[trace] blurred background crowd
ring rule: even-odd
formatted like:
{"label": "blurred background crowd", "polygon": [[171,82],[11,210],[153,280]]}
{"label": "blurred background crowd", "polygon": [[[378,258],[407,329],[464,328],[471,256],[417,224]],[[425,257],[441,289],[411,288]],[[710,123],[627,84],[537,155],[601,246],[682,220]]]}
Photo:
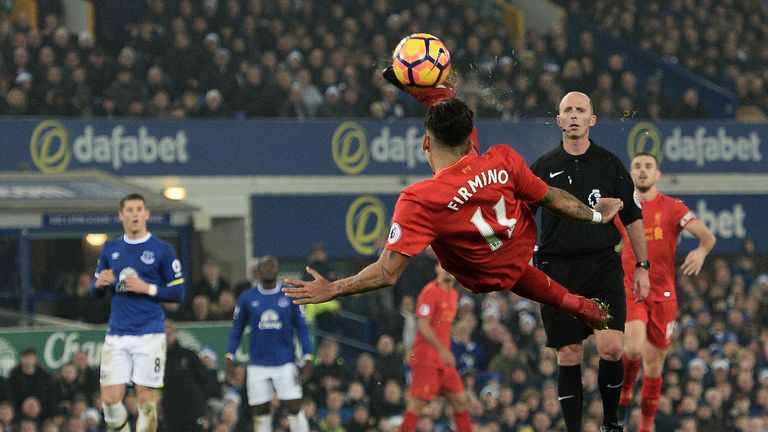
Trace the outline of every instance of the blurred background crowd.
{"label": "blurred background crowd", "polygon": [[[699,277],[678,277],[679,318],[663,377],[663,391],[656,423],[656,431],[762,432],[768,428],[768,260],[754,254],[754,243],[747,239],[739,256],[711,256]],[[313,377],[305,384],[304,408],[314,431],[394,431],[401,420],[409,373],[407,360],[416,330],[415,299],[424,284],[434,278],[434,257],[428,252],[414,258],[399,283],[391,289],[348,298],[306,312],[316,341]],[[476,295],[462,291],[452,337],[452,350],[469,393],[472,418],[479,431],[541,432],[564,429],[556,389],[556,360],[554,351],[544,346],[545,338],[537,304],[505,292]],[[53,375],[37,364],[34,350],[23,351],[19,365],[3,383],[0,410],[0,429],[26,431],[104,431],[98,411],[98,370],[88,366],[82,351]],[[170,372],[175,368],[168,363],[163,419],[170,423],[175,416],[198,415],[186,402],[180,411],[173,406],[195,394],[208,431],[251,431],[244,384],[244,364],[229,379],[220,374],[221,362],[209,346],[195,353],[206,372],[194,375]],[[237,292],[254,284],[254,278],[230,285],[215,262],[205,264],[204,277],[190,287],[187,304],[169,315],[191,321],[229,320]],[[599,358],[592,347],[584,364],[586,410],[584,431],[597,431],[602,417],[596,370]],[[438,398],[421,421],[419,431],[451,431],[450,409]],[[367,317],[374,345],[348,344],[346,315]],[[308,262],[330,278],[337,276],[336,265],[317,244]],[[275,401],[275,430],[287,431],[287,412]],[[103,323],[107,316],[84,318],[61,313],[68,318]],[[639,406],[630,411],[630,432],[637,425]],[[92,304],[87,309],[102,312],[109,306]]]}
{"label": "blurred background crowd", "polygon": [[[394,118],[420,116],[423,109],[379,77],[397,41],[415,31],[438,35],[450,49],[460,94],[481,118],[516,119],[552,117],[563,92],[576,88],[591,95],[598,118],[700,119],[711,117],[695,88],[685,89],[679,99],[663,91],[663,73],[641,78],[625,67],[624,56],[595,49],[596,33],[584,30],[571,44],[559,25],[546,32],[529,30],[514,42],[487,2],[456,0],[413,2],[393,0],[271,0],[149,0],[128,14],[118,1],[97,2],[97,32],[74,34],[63,26],[61,1],[40,0],[38,23],[23,15],[0,21],[0,114],[93,117],[213,118],[280,117],[302,119],[329,117]],[[657,418],[657,431],[768,431],[768,265],[748,239],[737,256],[710,257],[701,276],[678,278],[680,317],[664,376],[664,388]],[[306,384],[304,408],[315,432],[395,431],[403,410],[408,371],[405,362],[415,333],[414,301],[422,286],[433,277],[434,258],[426,255],[414,258],[406,274],[394,289],[346,299],[307,315],[318,336],[313,378]],[[558,2],[569,11],[594,22],[600,30],[627,40],[737,95],[739,105],[768,113],[768,30],[768,4],[748,0],[590,1]],[[463,294],[453,336],[453,349],[471,398],[471,413],[479,431],[543,432],[563,429],[556,392],[554,351],[545,348],[538,306],[508,293]],[[0,386],[0,431],[95,432],[104,430],[98,402],[98,374],[80,354],[54,374],[37,364],[39,352],[24,350],[17,366]],[[242,364],[234,380],[220,375],[221,360],[210,349],[196,353],[205,372],[201,378],[167,376],[170,382],[183,378],[204,403],[205,429],[222,432],[249,430]],[[167,314],[177,321],[230,320],[238,294],[254,282],[228,283],[216,262],[208,262],[189,290],[185,304]],[[85,323],[105,323],[109,304],[88,296],[90,268],[71,280],[57,301],[56,315]],[[584,368],[587,409],[585,432],[597,432],[601,416],[596,371],[598,356],[592,350]],[[369,318],[375,344],[367,350],[337,342],[344,331],[343,312]],[[451,418],[443,401],[437,400],[418,426],[420,431],[448,431]],[[346,275],[319,249],[309,261],[332,277]],[[176,415],[169,389],[163,405],[165,421]],[[274,430],[287,430],[287,419],[278,405]],[[630,415],[630,431],[638,418],[637,407]]]}
{"label": "blurred background crowd", "polygon": [[[0,42],[3,46],[0,76],[1,113],[8,115],[199,117],[286,117],[291,118],[342,117],[394,118],[421,115],[421,109],[381,79],[379,71],[391,59],[391,50],[404,35],[426,31],[442,38],[450,49],[460,95],[470,103],[478,117],[512,119],[550,117],[565,90],[579,89],[592,95],[599,118],[710,118],[695,86],[685,90],[679,98],[662,90],[663,74],[641,77],[625,66],[624,55],[598,50],[594,31],[584,31],[570,44],[562,27],[556,24],[545,32],[529,28],[522,37],[512,38],[494,6],[485,2],[461,0],[410,2],[390,0],[317,1],[207,0],[149,0],[144,7],[125,7],[124,2],[100,1],[96,9],[98,32],[74,34],[62,25],[62,6],[55,0],[40,1],[39,23],[32,23],[26,14],[0,22]],[[765,84],[768,58],[768,39],[764,27],[768,13],[765,4],[746,0],[676,0],[668,2],[562,2],[566,9],[597,20],[598,29],[627,40],[737,95],[739,104],[765,112],[768,108]]]}

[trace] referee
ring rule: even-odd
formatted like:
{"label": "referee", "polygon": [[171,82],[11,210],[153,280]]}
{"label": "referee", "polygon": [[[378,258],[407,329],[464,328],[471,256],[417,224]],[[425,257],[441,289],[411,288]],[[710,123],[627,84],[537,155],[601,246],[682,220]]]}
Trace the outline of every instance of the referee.
{"label": "referee", "polygon": [[[609,304],[612,317],[607,330],[593,330],[567,313],[542,305],[541,313],[547,337],[547,346],[557,349],[558,372],[558,395],[568,432],[580,432],[582,427],[583,391],[581,376],[581,365],[583,358],[583,341],[594,332],[599,356],[598,383],[602,399],[604,415],[601,430],[607,432],[624,431],[618,424],[617,413],[623,377],[622,351],[626,309],[621,260],[615,249],[621,238],[614,224],[585,224],[560,217],[542,210],[541,229],[540,268],[553,279],[567,287],[572,292],[590,298],[598,298]],[[619,215],[627,230],[631,245],[638,260],[633,292],[639,302],[647,296],[650,288],[646,243],[641,211],[631,177],[618,158],[589,139],[589,130],[596,122],[591,101],[587,95],[579,92],[570,92],[560,101],[557,122],[563,132],[562,141],[558,147],[538,159],[531,167],[533,172],[551,186],[564,189],[592,208],[600,197],[619,197],[625,204]]]}

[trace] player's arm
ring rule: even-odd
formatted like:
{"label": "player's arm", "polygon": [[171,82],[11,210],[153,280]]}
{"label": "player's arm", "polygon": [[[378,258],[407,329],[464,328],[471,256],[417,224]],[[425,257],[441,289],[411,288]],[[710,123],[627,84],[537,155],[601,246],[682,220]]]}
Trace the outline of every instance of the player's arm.
{"label": "player's arm", "polygon": [[[646,261],[648,260],[647,246],[645,234],[645,228],[641,217],[630,223],[625,225],[630,244],[636,258],[637,262]],[[635,269],[633,281],[633,295],[637,302],[643,301],[649,294],[650,288],[649,270],[643,267],[639,267]]]}
{"label": "player's arm", "polygon": [[716,244],[716,238],[700,220],[695,219],[690,221],[684,226],[684,230],[688,231],[699,240],[699,246],[689,252],[681,266],[682,273],[687,276],[694,275],[698,275],[702,267],[706,257]]}
{"label": "player's arm", "polygon": [[184,280],[181,268],[181,263],[176,257],[172,249],[168,247],[164,254],[164,258],[160,265],[160,275],[164,284],[159,285],[149,282],[147,282],[136,276],[130,276],[126,278],[125,283],[126,291],[140,294],[144,294],[156,298],[162,302],[180,303],[184,297]]}
{"label": "player's arm", "polygon": [[[626,205],[619,214],[620,219],[624,226],[637,263],[648,261],[648,255],[642,209],[631,176],[624,166],[618,159],[614,159],[615,166],[614,181],[614,188],[616,195],[622,198]],[[642,301],[648,296],[650,289],[649,269],[645,267],[636,267],[633,278],[632,294],[636,302]]]}
{"label": "player's arm", "polygon": [[115,284],[115,277],[112,269],[108,268],[109,259],[103,247],[102,249],[96,266],[94,278],[91,283],[90,290],[91,295],[98,298],[103,298],[106,293],[105,287],[106,288]]}
{"label": "player's arm", "polygon": [[623,201],[617,198],[602,198],[598,200],[594,210],[590,208],[567,191],[555,187],[549,186],[547,191],[543,198],[535,204],[545,208],[556,215],[572,219],[596,223],[609,223],[620,209],[623,207]]}
{"label": "player's arm", "polygon": [[307,272],[315,279],[309,282],[293,278],[284,279],[286,283],[294,287],[282,288],[287,297],[293,298],[295,304],[322,303],[338,297],[361,293],[393,285],[399,278],[403,272],[410,257],[406,255],[387,249],[386,248],[377,261],[363,269],[357,274],[334,282],[330,282],[312,268],[306,267]]}
{"label": "player's arm", "polygon": [[304,383],[310,380],[312,376],[314,367],[313,362],[313,351],[308,328],[304,318],[303,312],[298,309],[302,306],[296,305],[291,305],[296,308],[293,319],[295,320],[294,328],[295,328],[302,352],[302,356],[298,365],[300,370],[299,373],[301,382]]}
{"label": "player's arm", "polygon": [[433,330],[429,318],[425,317],[417,317],[417,330],[427,342],[437,350],[445,364],[451,367],[456,367],[456,361],[454,355],[449,349],[442,345]]}
{"label": "player's arm", "polygon": [[[233,365],[234,357],[237,349],[240,345],[243,332],[248,322],[248,312],[247,303],[245,299],[245,295],[243,293],[238,299],[234,315],[232,327],[230,333],[226,347],[224,356],[225,360],[225,370],[228,377],[231,377],[234,370]],[[252,333],[256,331],[253,328]]]}
{"label": "player's arm", "polygon": [[163,302],[179,303],[183,302],[185,295],[185,281],[180,260],[178,260],[172,248],[168,246],[166,256],[161,268],[162,276],[165,286],[159,288],[156,292],[156,297]]}
{"label": "player's arm", "polygon": [[292,323],[296,333],[299,342],[301,346],[302,357],[301,362],[302,365],[310,364],[313,359],[313,349],[308,328],[302,308],[298,305],[292,305]]}

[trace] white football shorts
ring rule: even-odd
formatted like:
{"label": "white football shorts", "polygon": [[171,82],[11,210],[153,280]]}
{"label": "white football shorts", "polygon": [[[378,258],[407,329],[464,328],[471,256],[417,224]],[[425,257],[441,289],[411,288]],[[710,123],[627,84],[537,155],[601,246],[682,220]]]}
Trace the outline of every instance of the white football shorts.
{"label": "white football shorts", "polygon": [[292,363],[282,365],[273,367],[250,365],[247,368],[247,381],[248,403],[252,406],[260,405],[269,402],[273,399],[273,394],[276,394],[279,400],[297,400],[303,397],[302,389],[298,367]]}
{"label": "white football shorts", "polygon": [[166,337],[164,333],[156,333],[136,336],[132,335],[119,336],[115,335],[107,335],[101,352],[100,382],[101,386],[120,384],[127,384],[131,382],[137,385],[153,388],[163,388],[166,357]]}

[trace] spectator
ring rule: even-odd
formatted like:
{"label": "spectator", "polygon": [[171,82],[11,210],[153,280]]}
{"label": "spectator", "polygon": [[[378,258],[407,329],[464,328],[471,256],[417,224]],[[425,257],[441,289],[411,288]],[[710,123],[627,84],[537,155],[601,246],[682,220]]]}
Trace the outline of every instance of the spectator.
{"label": "spectator", "polygon": [[284,102],[282,104],[279,111],[279,116],[284,117],[290,117],[300,119],[307,119],[310,115],[310,111],[305,107],[302,95],[302,87],[297,83],[293,83],[290,87],[288,95],[288,99]]}
{"label": "spectator", "polygon": [[148,96],[147,90],[143,84],[134,79],[134,70],[127,68],[120,68],[117,73],[117,80],[110,86],[110,90],[115,97],[118,111],[128,113],[129,104],[133,101],[140,101],[145,100]]}
{"label": "spectator", "polygon": [[524,354],[519,353],[517,346],[513,340],[507,340],[502,345],[500,352],[493,357],[490,362],[487,371],[499,374],[502,384],[507,385],[511,384],[513,374],[516,368],[527,368],[528,366],[524,359]]}
{"label": "spectator", "polygon": [[404,362],[404,356],[396,351],[395,340],[390,336],[385,334],[379,337],[377,344],[378,355],[376,361],[382,382],[394,379],[402,385],[405,385]]}
{"label": "spectator", "polygon": [[212,314],[211,309],[211,303],[209,299],[206,295],[201,294],[194,297],[192,301],[191,310],[191,320],[200,322],[205,321],[211,321],[216,319]]}
{"label": "spectator", "polygon": [[202,280],[195,284],[188,296],[194,298],[199,295],[205,296],[212,302],[217,300],[219,292],[223,290],[230,290],[230,286],[227,280],[222,277],[220,265],[213,261],[207,261],[203,264],[202,271]]}
{"label": "spectator", "polygon": [[679,104],[673,113],[673,117],[684,119],[696,119],[707,118],[709,117],[709,113],[700,100],[698,91],[694,88],[689,88],[684,91]]}
{"label": "spectator", "polygon": [[352,377],[351,372],[345,364],[343,359],[339,355],[339,347],[336,341],[329,339],[324,339],[318,346],[313,375],[308,384],[309,391],[315,400],[322,400],[328,391],[337,390],[346,388]]}
{"label": "spectator", "polygon": [[252,287],[256,287],[260,280],[260,276],[258,268],[258,259],[253,259],[249,267],[249,274],[248,278],[244,280],[237,283],[235,287],[235,297],[239,296],[242,292]]}
{"label": "spectator", "polygon": [[[363,386],[365,393],[370,399],[372,406],[379,403],[383,394],[383,388],[382,383],[386,382],[378,371],[386,372],[380,364],[377,368],[376,361],[372,355],[367,353],[363,353],[358,356],[355,371],[356,375],[354,379]],[[401,367],[402,369],[402,360]]]}
{"label": "spectator", "polygon": [[173,44],[165,51],[165,67],[175,87],[177,94],[186,89],[197,89],[200,85],[200,79],[198,73],[200,67],[202,63],[202,56],[198,47],[192,45],[189,35],[183,32],[173,34]]}
{"label": "spectator", "polygon": [[257,66],[251,66],[246,70],[245,79],[245,84],[240,92],[239,107],[249,117],[265,117],[271,115],[272,111],[271,105],[277,98],[276,94],[277,90],[276,86],[270,84],[264,80],[261,67]]}
{"label": "spectator", "polygon": [[52,399],[57,409],[64,407],[71,408],[74,403],[76,395],[79,395],[83,397],[87,397],[86,391],[78,381],[78,371],[74,363],[66,363],[61,368],[58,375],[55,379],[52,391]]}
{"label": "spectator", "polygon": [[121,111],[118,108],[116,99],[114,93],[110,88],[104,92],[103,98],[102,96],[100,103],[98,103],[93,113],[97,116],[110,118],[122,115]]}
{"label": "spectator", "polygon": [[99,389],[99,371],[97,368],[90,366],[88,355],[84,350],[79,350],[75,352],[72,362],[78,371],[76,373],[78,386],[85,394],[86,398],[91,398]]}
{"label": "spectator", "polygon": [[223,290],[219,292],[217,302],[211,305],[211,316],[213,320],[228,320],[232,318],[234,314],[236,306],[236,301],[235,294],[230,290]]}
{"label": "spectator", "polygon": [[205,107],[203,110],[203,115],[208,118],[225,117],[229,117],[230,113],[229,108],[225,105],[223,96],[220,90],[214,88],[208,91],[205,96]]}
{"label": "spectator", "polygon": [[346,432],[366,432],[374,428],[374,420],[370,415],[370,411],[368,407],[364,405],[356,405],[353,410],[351,419],[347,423],[343,425]]}
{"label": "spectator", "polygon": [[21,412],[23,402],[29,397],[34,397],[39,401],[44,417],[47,417],[52,411],[54,402],[52,393],[53,385],[53,380],[49,373],[39,365],[36,350],[31,347],[27,347],[21,352],[20,364],[11,370],[8,382],[12,401],[17,412]]}
{"label": "spectator", "polygon": [[[327,250],[322,243],[315,243],[312,247],[308,260],[308,266],[314,269],[324,277],[330,281],[335,281],[337,278],[337,273],[333,266],[329,261]],[[304,270],[302,275],[302,279],[307,280],[312,280],[312,277]]]}
{"label": "spectator", "polygon": [[[338,329],[336,322],[336,317],[338,312],[342,306],[340,300],[332,300],[321,305],[306,305],[306,317],[308,324],[312,325],[313,331],[320,330],[330,333],[336,333]],[[308,258],[307,266],[313,268],[330,281],[335,281],[337,278],[337,273],[330,261],[325,246],[319,242],[313,245]],[[312,280],[312,276],[304,269],[302,275],[302,279],[307,280]]]}
{"label": "spectator", "polygon": [[89,289],[92,277],[92,274],[83,272],[78,275],[74,282],[74,286],[67,287],[66,291],[68,295],[57,303],[57,315],[65,318],[87,323],[100,324],[106,323],[109,315],[109,298],[97,299],[90,295]]}
{"label": "spectator", "polygon": [[474,324],[468,320],[458,321],[454,326],[451,349],[456,359],[456,367],[461,374],[480,369],[484,369],[487,363],[487,359],[486,354],[482,348],[472,336]]}
{"label": "spectator", "polygon": [[6,97],[4,107],[3,114],[9,116],[19,116],[31,114],[29,108],[27,95],[19,88],[11,88]]}
{"label": "spectator", "polygon": [[16,412],[11,402],[7,399],[0,400],[0,426],[3,430],[8,431],[14,430],[18,420],[15,416]]}
{"label": "spectator", "polygon": [[338,87],[334,86],[330,86],[325,91],[325,99],[318,109],[317,117],[344,117],[345,115],[341,102],[341,93]]}
{"label": "spectator", "polygon": [[186,432],[203,431],[203,425],[209,421],[205,418],[207,414],[207,408],[206,401],[209,396],[218,396],[216,389],[217,382],[211,380],[206,367],[196,353],[180,345],[178,341],[175,324],[167,320],[166,325],[167,351],[165,384],[162,402],[166,428],[168,432]]}
{"label": "spectator", "polygon": [[172,116],[172,109],[170,95],[166,90],[157,90],[152,97],[147,107],[146,112],[149,117],[162,118],[167,118]]}
{"label": "spectator", "polygon": [[399,383],[391,379],[384,384],[383,394],[381,402],[379,405],[374,405],[375,417],[389,419],[387,420],[400,422],[401,416],[405,409],[405,405],[403,395],[403,390]]}
{"label": "spectator", "polygon": [[401,347],[405,358],[409,355],[415,342],[417,327],[417,321],[415,311],[416,303],[413,297],[409,295],[401,297],[400,308],[400,320],[395,321],[399,324],[401,323],[401,330],[399,330],[400,326],[396,327],[394,337],[400,336],[399,340],[395,339]]}

